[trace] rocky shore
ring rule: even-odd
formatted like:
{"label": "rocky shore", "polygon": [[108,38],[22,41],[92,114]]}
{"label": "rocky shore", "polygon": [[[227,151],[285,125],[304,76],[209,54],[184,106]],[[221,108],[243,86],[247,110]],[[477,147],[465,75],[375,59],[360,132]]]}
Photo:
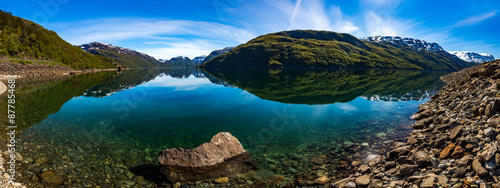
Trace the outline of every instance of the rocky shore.
{"label": "rocky shore", "polygon": [[421,105],[418,112],[410,118],[417,120],[412,126],[413,130],[403,142],[394,142],[384,155],[377,155],[368,161],[359,163],[351,163],[353,168],[351,177],[330,184],[330,187],[419,187],[425,188],[442,187],[451,187],[455,188],[464,187],[500,187],[500,155],[498,142],[500,138],[500,115],[496,113],[500,110],[500,99],[499,95],[500,83],[500,60],[479,64],[475,67],[453,74],[461,76],[456,77],[429,101]]}
{"label": "rocky shore", "polygon": [[23,64],[16,62],[6,61],[2,61],[0,64],[0,79],[7,79],[13,77],[17,78],[21,77],[30,78],[35,78],[51,76],[55,76],[72,75],[103,71],[115,71],[118,69],[93,69],[77,70],[64,66],[56,64],[39,63],[35,62],[27,63]]}

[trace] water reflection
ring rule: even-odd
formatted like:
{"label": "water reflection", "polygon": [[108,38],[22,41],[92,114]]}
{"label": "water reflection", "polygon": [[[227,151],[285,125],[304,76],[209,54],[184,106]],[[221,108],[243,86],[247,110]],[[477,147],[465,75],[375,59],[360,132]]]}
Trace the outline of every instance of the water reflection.
{"label": "water reflection", "polygon": [[245,90],[263,99],[271,100],[284,103],[301,104],[330,104],[338,102],[349,102],[360,96],[369,100],[397,101],[420,100],[427,98],[438,89],[445,84],[438,79],[447,72],[415,71],[417,70],[376,70],[372,69],[366,70],[301,70],[303,69],[279,70],[253,69],[250,71],[246,69],[207,69],[206,72],[220,80],[213,83],[234,86]]}

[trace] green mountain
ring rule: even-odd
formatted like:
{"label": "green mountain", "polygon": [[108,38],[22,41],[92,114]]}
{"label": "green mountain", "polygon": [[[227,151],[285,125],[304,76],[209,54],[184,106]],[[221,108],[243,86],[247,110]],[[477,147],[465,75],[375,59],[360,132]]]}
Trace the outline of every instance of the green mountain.
{"label": "green mountain", "polygon": [[133,50],[127,48],[119,47],[108,44],[97,42],[91,42],[93,43],[81,45],[80,47],[87,52],[93,54],[111,58],[120,64],[126,67],[131,68],[156,68],[162,65],[162,63],[154,58],[146,54]]}
{"label": "green mountain", "polygon": [[201,65],[205,67],[233,67],[237,66],[256,67],[321,67],[338,68],[342,67],[357,68],[387,68],[410,69],[441,70],[458,70],[473,65],[469,63],[459,59],[445,51],[433,51],[416,49],[409,46],[397,46],[389,44],[370,41],[362,41],[351,35],[325,31],[301,30],[295,30],[293,31],[286,31],[264,35],[251,40],[247,43],[239,46],[227,53],[220,55]]}
{"label": "green mountain", "polygon": [[2,11],[0,9],[0,57],[11,58],[31,59],[55,61],[76,69],[101,68],[112,68],[118,66],[112,59],[87,53],[77,46],[74,46],[60,38],[54,31],[50,31],[35,23],[12,15],[11,13]]}

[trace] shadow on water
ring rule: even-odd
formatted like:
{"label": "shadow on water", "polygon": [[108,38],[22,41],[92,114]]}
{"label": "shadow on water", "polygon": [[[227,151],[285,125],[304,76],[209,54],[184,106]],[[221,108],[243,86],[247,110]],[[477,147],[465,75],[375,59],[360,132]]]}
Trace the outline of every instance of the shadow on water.
{"label": "shadow on water", "polygon": [[375,69],[353,70],[315,70],[293,69],[253,69],[250,71],[246,69],[205,69],[205,71],[216,79],[210,79],[212,77],[207,76],[213,83],[229,86],[234,86],[247,91],[263,99],[275,101],[283,103],[316,105],[314,104],[332,104],[338,102],[344,103],[351,101],[360,96],[370,100],[400,101],[415,100],[420,100],[429,97],[430,92],[440,89],[445,84],[438,78],[448,73],[446,72],[438,72],[411,70],[381,70]]}

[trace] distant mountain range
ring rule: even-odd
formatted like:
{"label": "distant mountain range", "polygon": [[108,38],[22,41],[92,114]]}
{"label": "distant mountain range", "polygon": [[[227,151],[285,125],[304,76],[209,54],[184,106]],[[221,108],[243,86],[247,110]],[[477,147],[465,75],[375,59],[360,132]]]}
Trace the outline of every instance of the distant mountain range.
{"label": "distant mountain range", "polygon": [[191,60],[190,58],[181,56],[170,58],[172,59],[168,60],[159,59],[159,61],[163,63],[168,66],[175,67],[192,67],[200,65],[205,62],[206,62],[219,55],[224,54],[230,51],[236,47],[227,47],[225,48],[212,51],[208,56],[206,55],[197,56]]}
{"label": "distant mountain range", "polygon": [[[410,47],[416,50],[424,50],[438,52],[442,52],[446,51],[438,44],[433,42],[427,42],[423,40],[397,36],[372,36],[368,37],[362,38],[362,40],[381,43],[387,43],[399,47]],[[447,51],[449,54],[454,55],[463,60],[467,62],[474,63],[483,63],[483,62],[495,60],[495,59],[492,55],[484,53],[478,53],[467,51]]]}
{"label": "distant mountain range", "polygon": [[153,57],[143,53],[133,50],[127,48],[119,47],[108,44],[97,42],[91,42],[93,43],[80,45],[81,49],[82,49],[89,53],[102,56],[111,58],[113,59],[122,65],[129,68],[150,68],[159,67],[163,64],[157,60]]}
{"label": "distant mountain range", "polygon": [[462,60],[456,56],[450,54],[444,50],[436,43],[428,43],[421,40],[399,37],[367,37],[363,41],[351,35],[326,31],[302,30],[295,30],[293,31],[286,31],[264,35],[251,40],[248,43],[240,45],[227,53],[220,55],[208,61],[201,65],[203,67],[291,67],[336,68],[385,68],[408,69],[441,70],[459,70],[473,65],[470,63]]}
{"label": "distant mountain range", "polygon": [[490,54],[482,53],[478,53],[467,51],[447,51],[451,54],[455,55],[461,59],[468,62],[475,63],[481,63],[495,60],[494,56]]}

